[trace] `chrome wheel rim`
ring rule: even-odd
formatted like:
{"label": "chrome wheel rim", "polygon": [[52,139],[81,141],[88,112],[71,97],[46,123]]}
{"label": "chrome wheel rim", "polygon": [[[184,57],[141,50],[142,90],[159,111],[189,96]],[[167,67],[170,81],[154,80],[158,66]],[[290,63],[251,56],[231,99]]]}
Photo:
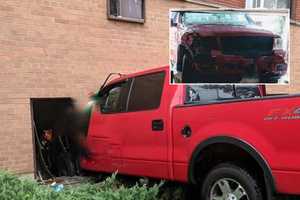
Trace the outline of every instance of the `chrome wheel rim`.
{"label": "chrome wheel rim", "polygon": [[250,200],[248,195],[246,191],[242,185],[238,182],[232,179],[228,178],[224,178],[215,182],[211,189],[210,194],[210,200]]}

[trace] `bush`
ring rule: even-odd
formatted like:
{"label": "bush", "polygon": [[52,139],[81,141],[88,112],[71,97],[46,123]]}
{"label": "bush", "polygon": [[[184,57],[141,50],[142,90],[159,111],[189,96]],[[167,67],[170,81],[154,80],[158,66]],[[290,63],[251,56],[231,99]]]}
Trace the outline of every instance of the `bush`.
{"label": "bush", "polygon": [[94,184],[87,183],[79,186],[73,187],[66,187],[60,192],[55,192],[48,186],[39,185],[39,184],[33,181],[24,179],[23,181],[16,176],[5,172],[0,172],[0,199],[3,200],[74,200],[78,199],[83,200],[147,200],[153,200],[157,199],[157,195],[159,190],[160,185],[155,184],[154,186],[148,187],[144,184],[145,185],[136,184],[131,187],[126,187],[120,184],[116,180],[116,176],[115,174],[108,178],[104,181],[100,183]]}

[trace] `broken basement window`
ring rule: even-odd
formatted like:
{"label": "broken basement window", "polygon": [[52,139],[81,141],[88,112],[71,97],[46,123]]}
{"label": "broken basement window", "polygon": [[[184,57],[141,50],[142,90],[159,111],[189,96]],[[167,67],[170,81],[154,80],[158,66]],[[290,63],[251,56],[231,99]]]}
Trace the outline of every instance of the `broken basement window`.
{"label": "broken basement window", "polygon": [[73,100],[70,98],[40,98],[36,99],[31,99],[32,121],[34,144],[35,177],[41,180],[64,176],[70,176],[81,175],[79,161],[80,157],[88,152],[82,147],[80,142],[84,139],[84,135],[87,127],[85,127],[87,123],[84,120],[80,112],[76,111]]}

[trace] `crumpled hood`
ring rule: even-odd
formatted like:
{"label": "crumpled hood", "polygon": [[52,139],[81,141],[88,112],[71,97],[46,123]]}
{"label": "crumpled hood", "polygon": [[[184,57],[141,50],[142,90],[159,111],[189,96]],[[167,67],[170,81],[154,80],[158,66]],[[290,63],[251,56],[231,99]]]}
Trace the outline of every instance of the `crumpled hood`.
{"label": "crumpled hood", "polygon": [[194,33],[196,33],[203,37],[216,36],[260,36],[275,37],[279,37],[270,31],[262,29],[257,26],[241,26],[227,25],[223,25],[219,24],[221,25],[194,25],[190,26],[187,28],[187,32]]}

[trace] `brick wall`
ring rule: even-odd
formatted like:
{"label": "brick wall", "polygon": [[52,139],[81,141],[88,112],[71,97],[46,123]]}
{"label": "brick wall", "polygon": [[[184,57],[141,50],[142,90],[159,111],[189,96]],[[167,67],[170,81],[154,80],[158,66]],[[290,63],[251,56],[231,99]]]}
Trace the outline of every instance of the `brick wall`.
{"label": "brick wall", "polygon": [[106,11],[106,0],[6,0],[0,4],[0,47],[0,122],[1,126],[0,133],[0,168],[7,169],[17,172],[29,172],[33,170],[32,136],[30,108],[30,98],[37,97],[74,97],[84,104],[87,100],[87,94],[97,88],[109,72],[131,72],[148,67],[168,64],[168,8],[200,6],[195,4],[185,3],[181,1],[153,0],[146,7],[146,24],[141,24],[107,20]]}
{"label": "brick wall", "polygon": [[245,0],[232,0],[228,1],[224,0],[197,0],[200,2],[205,2],[219,5],[227,7],[240,8],[244,8],[245,6]]}
{"label": "brick wall", "polygon": [[300,21],[300,0],[292,0],[293,7],[291,8],[293,9],[292,12],[292,18],[295,20]]}

